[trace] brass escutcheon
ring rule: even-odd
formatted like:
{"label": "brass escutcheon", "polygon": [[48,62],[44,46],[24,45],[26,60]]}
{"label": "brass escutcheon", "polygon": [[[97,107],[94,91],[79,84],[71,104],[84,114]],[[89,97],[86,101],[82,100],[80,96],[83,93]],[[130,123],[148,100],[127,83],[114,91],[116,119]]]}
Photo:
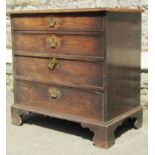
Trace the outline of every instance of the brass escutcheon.
{"label": "brass escutcheon", "polygon": [[47,19],[48,24],[51,28],[55,28],[54,27],[56,24],[57,23],[56,18],[55,19],[52,15],[52,17],[48,18],[48,21]]}
{"label": "brass escutcheon", "polygon": [[50,89],[49,87],[48,92],[51,98],[57,98],[60,94],[60,90],[58,88],[54,87],[51,88]]}
{"label": "brass escutcheon", "polygon": [[59,40],[54,36],[53,36],[48,39],[48,43],[50,47],[55,48],[58,46],[59,42]]}
{"label": "brass escutcheon", "polygon": [[54,70],[57,64],[58,64],[58,60],[55,58],[51,59],[49,59],[49,62],[48,67],[50,70]]}

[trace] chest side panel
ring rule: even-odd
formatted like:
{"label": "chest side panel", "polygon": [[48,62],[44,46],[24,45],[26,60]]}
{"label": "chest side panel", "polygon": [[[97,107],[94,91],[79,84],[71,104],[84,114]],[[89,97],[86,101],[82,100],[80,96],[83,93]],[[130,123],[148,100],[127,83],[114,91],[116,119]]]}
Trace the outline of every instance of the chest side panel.
{"label": "chest side panel", "polygon": [[137,13],[108,13],[106,23],[106,60],[107,80],[106,91],[105,116],[105,122],[132,109],[140,104],[140,67],[141,45],[141,14]]}

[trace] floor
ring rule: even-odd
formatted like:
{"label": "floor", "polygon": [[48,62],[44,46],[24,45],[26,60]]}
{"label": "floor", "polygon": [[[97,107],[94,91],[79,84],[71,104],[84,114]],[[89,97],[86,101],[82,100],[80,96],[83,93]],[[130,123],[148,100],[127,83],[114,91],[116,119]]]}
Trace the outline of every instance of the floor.
{"label": "floor", "polygon": [[88,130],[90,129],[85,128],[81,128],[79,124],[71,122],[43,116],[33,114],[25,118],[25,123],[21,126],[15,126],[11,124],[10,106],[13,104],[13,94],[7,90],[7,155],[147,155],[147,110],[144,111],[144,116],[143,127],[137,130],[133,129],[129,127],[120,128],[117,132],[117,138],[114,145],[109,149],[104,149],[98,148],[93,145],[91,140],[94,134]]}

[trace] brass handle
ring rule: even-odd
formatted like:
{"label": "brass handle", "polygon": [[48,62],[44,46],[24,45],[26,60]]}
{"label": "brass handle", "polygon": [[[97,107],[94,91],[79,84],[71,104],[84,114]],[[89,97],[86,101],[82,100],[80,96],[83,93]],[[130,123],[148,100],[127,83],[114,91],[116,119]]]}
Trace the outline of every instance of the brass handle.
{"label": "brass handle", "polygon": [[56,19],[57,18],[52,17],[48,18],[47,22],[48,20],[48,25],[52,28],[54,28],[57,22]]}
{"label": "brass handle", "polygon": [[50,47],[55,48],[57,47],[59,43],[58,44],[58,39],[54,36],[53,36],[48,39],[48,43]]}
{"label": "brass handle", "polygon": [[51,98],[57,98],[60,94],[60,90],[58,88],[54,87],[53,88],[49,88],[48,91],[49,94]]}
{"label": "brass handle", "polygon": [[50,70],[54,70],[54,69],[58,63],[58,60],[55,58],[51,59],[49,59],[49,62],[48,67]]}

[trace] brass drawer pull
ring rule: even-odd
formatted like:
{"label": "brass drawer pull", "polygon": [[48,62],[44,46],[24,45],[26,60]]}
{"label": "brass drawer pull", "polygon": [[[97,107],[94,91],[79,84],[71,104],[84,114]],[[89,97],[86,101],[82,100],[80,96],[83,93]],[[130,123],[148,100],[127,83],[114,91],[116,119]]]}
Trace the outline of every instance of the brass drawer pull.
{"label": "brass drawer pull", "polygon": [[53,36],[48,39],[48,43],[51,48],[55,48],[59,45],[59,41],[57,37]]}
{"label": "brass drawer pull", "polygon": [[60,94],[60,90],[58,88],[54,87],[53,88],[49,88],[48,91],[50,97],[53,98],[57,98]]}
{"label": "brass drawer pull", "polygon": [[47,22],[48,20],[48,25],[52,28],[54,28],[57,22],[55,17],[54,19],[53,15],[52,17],[48,18]]}
{"label": "brass drawer pull", "polygon": [[51,59],[49,59],[49,62],[48,67],[50,70],[54,70],[57,64],[58,64],[58,60],[55,58]]}

